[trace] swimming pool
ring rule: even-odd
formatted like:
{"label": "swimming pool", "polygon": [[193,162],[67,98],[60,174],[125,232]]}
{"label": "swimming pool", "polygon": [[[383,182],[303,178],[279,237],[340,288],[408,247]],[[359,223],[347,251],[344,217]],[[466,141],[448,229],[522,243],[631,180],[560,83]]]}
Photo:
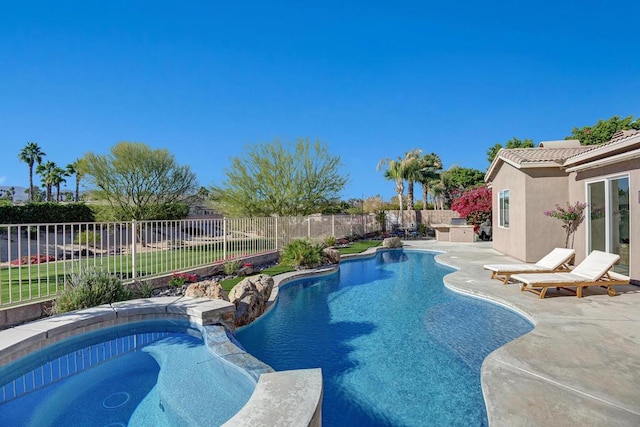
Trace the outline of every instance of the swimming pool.
{"label": "swimming pool", "polygon": [[338,272],[326,276],[296,280],[281,287],[277,306],[256,322],[236,332],[236,336],[246,350],[277,370],[322,367],[324,383],[323,424],[327,426],[487,425],[487,421],[480,381],[480,369],[483,360],[490,352],[532,329],[532,325],[524,318],[509,310],[487,302],[453,293],[444,287],[442,277],[453,270],[436,263],[432,252],[391,250],[377,253],[375,257],[343,262]]}
{"label": "swimming pool", "polygon": [[[21,426],[85,426],[89,425],[132,426],[220,425],[233,416],[248,400],[255,387],[255,381],[243,370],[217,357],[209,350],[202,337],[203,332],[184,321],[155,320],[120,325],[77,336],[47,347],[0,369],[0,418],[2,425]],[[216,332],[206,328],[224,328],[204,325],[207,334]]]}

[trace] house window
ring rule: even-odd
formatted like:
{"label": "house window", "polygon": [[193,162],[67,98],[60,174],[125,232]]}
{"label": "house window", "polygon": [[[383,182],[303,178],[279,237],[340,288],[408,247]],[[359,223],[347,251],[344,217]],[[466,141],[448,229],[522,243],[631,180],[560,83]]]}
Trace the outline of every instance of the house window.
{"label": "house window", "polygon": [[499,197],[499,226],[505,228],[509,228],[509,190],[504,190],[499,192],[498,199]]}
{"label": "house window", "polygon": [[620,255],[620,260],[614,268],[615,271],[628,275],[630,262],[629,254],[630,234],[630,188],[628,175],[620,177],[613,177],[587,183],[587,201],[588,205],[587,226],[588,251],[599,250],[614,253]]}

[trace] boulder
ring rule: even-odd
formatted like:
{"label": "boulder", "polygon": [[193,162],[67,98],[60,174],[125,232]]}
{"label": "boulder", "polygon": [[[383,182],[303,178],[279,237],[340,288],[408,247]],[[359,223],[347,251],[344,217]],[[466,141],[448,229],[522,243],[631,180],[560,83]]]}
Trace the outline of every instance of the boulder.
{"label": "boulder", "polygon": [[243,276],[248,276],[254,273],[254,269],[253,265],[249,264],[245,264],[237,271],[237,275],[240,276],[245,277]]}
{"label": "boulder", "polygon": [[272,277],[264,274],[255,276],[247,277],[233,287],[229,294],[229,301],[236,305],[235,324],[237,327],[245,325],[250,323],[261,315],[265,311],[267,302],[273,288],[274,282]]}
{"label": "boulder", "polygon": [[216,280],[205,280],[190,284],[185,291],[185,297],[199,297],[211,299],[219,299],[229,301],[229,297],[226,292]]}
{"label": "boulder", "polygon": [[385,248],[400,248],[403,246],[401,241],[399,237],[395,236],[391,237],[389,237],[384,239],[381,245]]}
{"label": "boulder", "polygon": [[338,264],[340,260],[340,253],[337,249],[333,248],[324,248],[323,251],[323,263],[326,264]]}

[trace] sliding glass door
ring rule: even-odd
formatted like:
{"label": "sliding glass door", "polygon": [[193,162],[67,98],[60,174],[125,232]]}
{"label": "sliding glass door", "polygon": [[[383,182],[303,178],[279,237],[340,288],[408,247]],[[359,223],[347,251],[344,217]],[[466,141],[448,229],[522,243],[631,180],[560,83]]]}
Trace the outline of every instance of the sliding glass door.
{"label": "sliding glass door", "polygon": [[629,177],[617,177],[593,182],[587,184],[587,200],[589,213],[587,217],[589,253],[593,250],[599,250],[619,254],[621,258],[614,270],[627,274],[629,269]]}

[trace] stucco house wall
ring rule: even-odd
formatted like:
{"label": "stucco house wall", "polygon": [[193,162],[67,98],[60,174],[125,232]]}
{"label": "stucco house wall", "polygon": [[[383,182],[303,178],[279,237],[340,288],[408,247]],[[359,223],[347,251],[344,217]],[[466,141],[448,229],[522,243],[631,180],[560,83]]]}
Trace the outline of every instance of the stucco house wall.
{"label": "stucco house wall", "polygon": [[[493,248],[525,262],[536,262],[555,247],[564,247],[565,235],[560,222],[556,219],[545,216],[544,211],[553,209],[556,203],[563,205],[568,201],[568,189],[567,174],[551,168],[520,170],[507,163],[503,163],[492,184],[492,201],[494,216],[493,221]],[[509,189],[510,199],[509,228],[500,227],[498,220],[499,205],[498,192]]]}
{"label": "stucco house wall", "polygon": [[554,210],[556,203],[564,207],[569,199],[569,194],[567,174],[558,169],[545,168],[524,170],[523,174],[526,178],[525,192],[526,196],[526,236],[526,252],[523,261],[528,262],[536,262],[556,247],[565,247],[566,234],[559,220],[544,215],[545,211]]}
{"label": "stucco house wall", "polygon": [[[525,214],[526,201],[524,189],[525,187],[525,177],[515,168],[509,164],[503,163],[492,185],[492,209],[493,215],[492,222],[493,228],[492,233],[493,247],[499,251],[507,254],[518,259],[524,260],[526,256],[526,250],[524,234],[526,221]],[[509,189],[510,200],[509,227],[507,228],[499,226],[499,201],[498,196],[499,192]]]}

